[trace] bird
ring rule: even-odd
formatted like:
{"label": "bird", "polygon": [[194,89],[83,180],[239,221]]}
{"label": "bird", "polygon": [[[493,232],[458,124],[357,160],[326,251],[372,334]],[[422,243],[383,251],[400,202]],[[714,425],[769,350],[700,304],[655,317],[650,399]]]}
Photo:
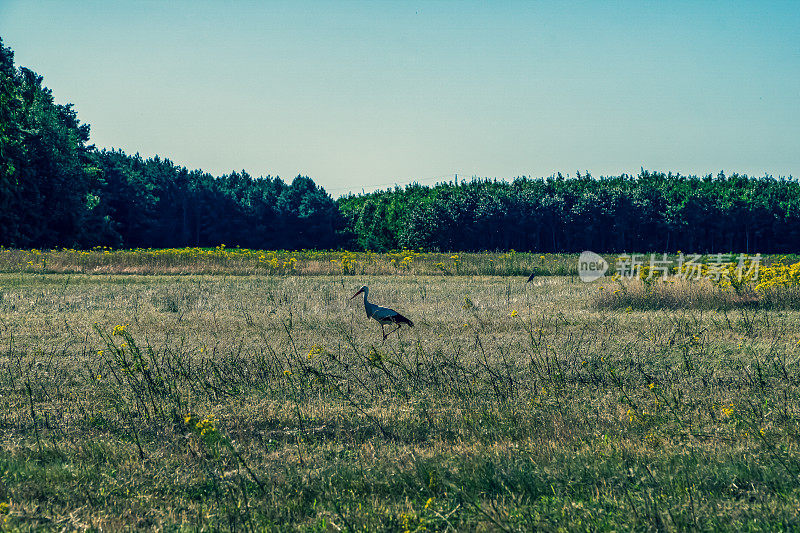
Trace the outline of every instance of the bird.
{"label": "bird", "polygon": [[[367,286],[363,286],[350,298],[351,300],[363,292],[364,295],[364,305],[367,316],[376,320],[381,326],[384,340],[392,333],[399,330],[404,323],[413,328],[414,325],[412,321],[394,310],[384,307],[379,306],[368,301],[368,292],[369,290]],[[394,324],[398,326],[393,330],[387,334],[383,327],[388,324]]]}

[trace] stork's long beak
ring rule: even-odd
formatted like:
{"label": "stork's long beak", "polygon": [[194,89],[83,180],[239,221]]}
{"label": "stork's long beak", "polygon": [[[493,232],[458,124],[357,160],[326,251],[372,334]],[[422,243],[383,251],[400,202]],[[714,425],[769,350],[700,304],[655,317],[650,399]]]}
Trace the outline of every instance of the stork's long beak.
{"label": "stork's long beak", "polygon": [[360,289],[349,299],[353,299],[354,298],[363,292],[363,288],[361,289]]}

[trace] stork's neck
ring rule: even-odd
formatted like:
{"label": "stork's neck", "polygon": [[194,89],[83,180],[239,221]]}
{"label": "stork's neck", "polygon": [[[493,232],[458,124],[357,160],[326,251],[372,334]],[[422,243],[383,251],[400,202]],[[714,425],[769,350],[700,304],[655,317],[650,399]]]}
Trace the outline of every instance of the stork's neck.
{"label": "stork's neck", "polygon": [[378,306],[369,302],[368,299],[368,288],[365,287],[363,290],[364,298],[364,306],[367,316],[372,316]]}

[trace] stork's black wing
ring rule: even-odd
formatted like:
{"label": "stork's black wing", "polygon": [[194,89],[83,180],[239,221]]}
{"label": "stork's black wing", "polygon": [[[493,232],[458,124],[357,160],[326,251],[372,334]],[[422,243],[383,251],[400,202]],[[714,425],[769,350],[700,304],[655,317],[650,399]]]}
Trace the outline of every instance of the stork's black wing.
{"label": "stork's black wing", "polygon": [[415,326],[414,325],[413,322],[409,319],[398,313],[390,317],[393,322],[397,324],[406,324],[411,327]]}

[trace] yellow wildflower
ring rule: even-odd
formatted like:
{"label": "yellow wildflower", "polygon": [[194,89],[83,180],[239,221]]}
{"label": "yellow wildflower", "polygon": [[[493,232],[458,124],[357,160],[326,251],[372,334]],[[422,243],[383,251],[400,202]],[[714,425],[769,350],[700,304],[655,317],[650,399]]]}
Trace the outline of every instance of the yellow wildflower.
{"label": "yellow wildflower", "polygon": [[308,354],[308,359],[312,359],[313,357],[323,353],[324,348],[320,345],[315,343],[310,350]]}

